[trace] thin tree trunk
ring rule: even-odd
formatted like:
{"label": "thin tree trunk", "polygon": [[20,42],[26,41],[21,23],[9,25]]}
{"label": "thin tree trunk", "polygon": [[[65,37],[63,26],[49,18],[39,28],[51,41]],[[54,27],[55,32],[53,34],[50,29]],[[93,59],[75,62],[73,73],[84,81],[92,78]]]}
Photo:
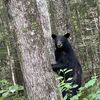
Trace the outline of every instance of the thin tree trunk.
{"label": "thin tree trunk", "polygon": [[54,26],[52,29],[53,33],[56,33],[54,31],[55,29],[57,33],[60,34],[66,34],[64,33],[68,32],[72,33],[72,30],[70,21],[69,16],[70,18],[70,12],[69,14],[70,10],[68,8],[68,2],[65,0],[56,0],[58,1],[54,0],[49,0],[50,4],[50,8],[51,18],[52,26]]}
{"label": "thin tree trunk", "polygon": [[[9,73],[10,71],[13,76],[12,79],[13,83],[15,81],[14,85],[15,83],[18,84],[22,85],[23,83],[23,78],[20,66],[18,57],[17,53],[16,42],[15,43],[16,39],[14,35],[15,32],[10,30],[9,27],[10,26],[11,26],[9,22],[9,20],[6,9],[4,2],[3,2],[2,6],[3,4],[3,14],[4,15],[0,16],[2,20],[2,24],[4,24],[2,26],[4,27],[3,31],[3,35],[6,36],[4,37],[8,39],[4,40],[7,47],[8,55],[7,54],[8,58],[7,56],[8,60],[7,61],[9,62],[7,63],[9,67],[10,67],[10,70]],[[8,63],[12,63],[10,65]],[[13,70],[13,74],[12,72]],[[10,37],[7,37],[8,36]],[[14,65],[11,65],[12,64]]]}
{"label": "thin tree trunk", "polygon": [[60,94],[56,86],[57,85],[51,67],[51,62],[52,64],[54,59],[53,55],[53,51],[51,45],[51,31],[50,22],[46,0],[32,0],[34,1],[28,0],[8,0],[7,5],[8,13],[12,24],[12,28],[15,30],[17,38],[17,43],[19,48],[19,52],[21,67],[23,74],[24,79],[26,87],[26,89],[29,100],[61,100]]}
{"label": "thin tree trunk", "polygon": [[12,33],[10,33],[9,31],[10,35],[9,33],[10,37],[9,39],[10,43],[11,50],[12,54],[11,52],[14,62],[14,68],[13,66],[14,71],[16,84],[23,85],[23,77],[21,69],[20,63],[19,59],[20,61],[20,58],[18,58],[18,54],[19,55],[16,43],[17,42],[16,38],[15,33],[10,32]]}
{"label": "thin tree trunk", "polygon": [[6,44],[7,48],[7,53],[8,53],[7,57],[8,61],[8,66],[10,66],[12,78],[12,81],[15,86],[16,83],[15,79],[14,68],[13,70],[14,66],[14,61],[11,55],[10,54],[9,46]]}

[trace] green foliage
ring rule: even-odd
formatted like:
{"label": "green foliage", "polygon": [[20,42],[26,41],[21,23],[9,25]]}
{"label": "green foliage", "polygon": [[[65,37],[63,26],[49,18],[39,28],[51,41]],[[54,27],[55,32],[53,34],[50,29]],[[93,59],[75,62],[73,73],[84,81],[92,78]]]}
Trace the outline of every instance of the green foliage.
{"label": "green foliage", "polygon": [[71,100],[100,100],[100,90],[98,86],[97,85],[97,76],[96,75],[94,76],[86,83],[85,84],[84,86],[79,89],[78,94],[72,97]]}
{"label": "green foliage", "polygon": [[0,100],[25,100],[25,96],[24,98],[23,93],[24,89],[23,86],[18,85],[16,84],[17,85],[12,85],[12,84],[5,80],[0,80],[0,90],[1,88],[0,93]]}
{"label": "green foliage", "polygon": [[[66,100],[70,95],[71,99],[72,100],[100,100],[100,89],[97,84],[97,77],[95,74],[92,78],[91,76],[91,79],[87,82],[83,85],[85,86],[80,87],[78,92],[76,93],[78,94],[72,97],[71,93],[71,89],[74,88],[78,87],[77,86],[76,84],[72,85],[72,83],[66,82],[66,84],[64,78],[64,77],[61,76],[57,78],[60,82],[59,87],[61,90],[62,91],[67,90],[68,92],[64,98],[64,100]],[[65,70],[62,70],[58,73],[63,72],[64,74],[69,72],[72,70],[63,69]],[[67,82],[69,80],[69,81],[73,79],[72,78],[68,78]]]}
{"label": "green foliage", "polygon": [[65,76],[65,74],[70,73],[68,72],[72,71],[72,69],[68,70],[69,69],[63,69],[65,70],[60,70],[59,74],[63,74],[64,75],[57,78],[58,81],[59,79],[60,83],[58,87],[62,90],[60,91],[67,91],[67,93],[65,97],[64,96],[64,100],[68,99],[67,98],[72,96],[72,94],[71,91],[72,93],[71,89],[77,87],[77,85],[75,84],[73,85],[71,81],[73,79],[71,77],[66,80],[67,81],[69,82],[65,82],[65,78],[63,76]]}

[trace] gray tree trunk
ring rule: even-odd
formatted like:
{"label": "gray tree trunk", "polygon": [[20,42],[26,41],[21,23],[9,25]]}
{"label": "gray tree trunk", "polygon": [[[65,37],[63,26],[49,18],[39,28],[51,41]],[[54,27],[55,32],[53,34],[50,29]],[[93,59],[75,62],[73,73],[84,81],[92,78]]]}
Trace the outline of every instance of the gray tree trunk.
{"label": "gray tree trunk", "polygon": [[8,14],[12,25],[11,30],[14,30],[16,34],[17,38],[17,44],[19,48],[19,56],[24,79],[27,93],[29,100],[61,100],[61,96],[60,93],[57,88],[57,84],[51,68],[51,62],[52,64],[54,59],[53,55],[53,51],[51,45],[51,31],[50,22],[46,0],[8,0],[7,5]]}
{"label": "gray tree trunk", "polygon": [[72,21],[71,18],[71,14],[69,5],[69,1],[67,0],[49,0],[49,8],[51,21],[52,33],[57,34],[63,35],[63,34],[67,33],[67,32],[71,34],[70,41],[74,50],[75,46],[75,44],[74,46],[75,42],[75,35],[73,31]]}
{"label": "gray tree trunk", "polygon": [[52,27],[52,32],[55,33],[60,34],[64,34],[68,32],[71,33],[71,34],[73,37],[72,33],[73,35],[73,30],[71,22],[70,14],[70,10],[68,0],[49,0],[50,4],[49,8],[50,8],[51,19]]}

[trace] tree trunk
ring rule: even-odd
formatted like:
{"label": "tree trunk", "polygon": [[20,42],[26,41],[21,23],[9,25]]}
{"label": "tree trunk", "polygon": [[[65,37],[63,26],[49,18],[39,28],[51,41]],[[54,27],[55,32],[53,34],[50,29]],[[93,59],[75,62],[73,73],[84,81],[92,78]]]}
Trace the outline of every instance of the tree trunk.
{"label": "tree trunk", "polygon": [[[2,15],[0,16],[2,20],[2,22],[3,26],[2,24],[3,28],[4,26],[3,33],[1,32],[5,37],[6,38],[8,39],[4,40],[6,45],[7,51],[7,60],[8,58],[7,63],[6,68],[8,66],[10,70],[9,71],[12,75],[12,81],[15,85],[15,83],[18,84],[22,85],[23,83],[23,78],[20,65],[17,53],[16,42],[16,38],[14,32],[15,34],[14,29],[12,32],[9,28],[9,26],[11,26],[9,22],[9,20],[6,9],[4,2],[3,2],[2,6],[3,4],[3,12],[2,10],[3,14],[4,15],[0,14]],[[10,75],[6,75],[4,76],[8,76]]]}
{"label": "tree trunk", "polygon": [[10,53],[10,50],[8,44],[6,44],[7,48],[7,53],[8,53],[7,57],[8,61],[7,63],[11,70],[12,80],[13,84],[15,85],[16,84],[14,71],[14,62],[13,58]]}
{"label": "tree trunk", "polygon": [[[52,31],[55,35],[55,33],[60,34],[64,34],[68,32],[71,33],[71,38],[72,36],[73,37],[73,32],[73,28],[71,23],[70,12],[69,4],[68,0],[49,0],[50,4],[50,8],[49,6],[50,10],[51,18],[52,30]],[[73,42],[73,39],[74,38],[72,38],[72,40]]]}
{"label": "tree trunk", "polygon": [[52,64],[54,59],[53,55],[53,51],[51,45],[51,31],[50,22],[46,0],[8,0],[7,5],[8,14],[11,21],[12,26],[11,28],[15,30],[17,38],[17,43],[19,50],[19,55],[21,66],[22,71],[25,83],[27,93],[29,100],[61,100],[61,96],[59,91],[56,86],[57,85],[51,67],[51,62]]}

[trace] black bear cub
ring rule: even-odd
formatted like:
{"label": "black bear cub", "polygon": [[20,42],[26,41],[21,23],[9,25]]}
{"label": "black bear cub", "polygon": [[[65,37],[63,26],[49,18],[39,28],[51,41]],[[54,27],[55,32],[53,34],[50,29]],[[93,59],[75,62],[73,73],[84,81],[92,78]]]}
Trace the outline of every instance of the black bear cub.
{"label": "black bear cub", "polygon": [[[63,35],[58,35],[52,34],[52,37],[54,41],[55,45],[55,54],[56,64],[52,64],[52,67],[55,72],[57,72],[61,69],[66,69],[64,68],[71,69],[73,70],[71,71],[65,75],[64,76],[65,82],[67,82],[67,79],[71,77],[72,77],[72,81],[71,79],[72,84],[76,84],[78,85],[77,87],[72,89],[72,96],[77,94],[77,91],[80,86],[81,86],[82,74],[82,69],[80,64],[76,56],[75,55],[75,54],[72,48],[70,43],[69,43],[68,39],[70,35],[68,32],[67,34]],[[67,91],[63,91],[62,93],[63,97],[66,95]],[[71,99],[66,99],[69,100]]]}

